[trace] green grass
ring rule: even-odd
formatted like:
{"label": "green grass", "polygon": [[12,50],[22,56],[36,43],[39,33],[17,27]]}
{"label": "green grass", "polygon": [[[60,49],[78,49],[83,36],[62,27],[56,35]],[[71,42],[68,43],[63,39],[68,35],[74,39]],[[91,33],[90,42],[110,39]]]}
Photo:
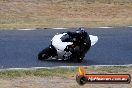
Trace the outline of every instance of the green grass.
{"label": "green grass", "polygon": [[[44,77],[47,76],[54,76],[67,77],[71,77],[75,76],[78,72],[78,68],[77,67],[75,68],[59,68],[47,69],[45,68],[37,69],[21,70],[1,70],[0,73],[0,78],[8,78],[19,77],[34,76]],[[128,73],[132,74],[132,73],[129,73],[132,71],[132,67],[122,66],[88,66],[83,68],[87,69],[86,70],[88,74],[93,73],[105,74],[110,73]]]}
{"label": "green grass", "polygon": [[132,1],[130,0],[0,0],[0,29],[5,29],[24,28],[40,28],[63,27],[90,27],[109,26],[128,26],[132,25],[132,18],[131,14],[132,8]]}
{"label": "green grass", "polygon": [[73,73],[74,72],[69,69],[64,68],[60,68],[58,69],[41,69],[27,70],[4,70],[0,71],[0,78],[3,78],[1,77],[6,78],[18,77],[31,76],[38,76],[42,77],[47,76],[64,76],[65,78],[65,75]]}

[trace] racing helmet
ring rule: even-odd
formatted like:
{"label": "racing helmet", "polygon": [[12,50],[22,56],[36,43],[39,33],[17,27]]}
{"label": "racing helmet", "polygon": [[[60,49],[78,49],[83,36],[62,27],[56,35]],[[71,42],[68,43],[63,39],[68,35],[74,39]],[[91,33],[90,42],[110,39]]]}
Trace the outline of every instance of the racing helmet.
{"label": "racing helmet", "polygon": [[78,28],[76,31],[77,34],[82,36],[85,37],[87,36],[87,32],[83,29],[85,28]]}
{"label": "racing helmet", "polygon": [[83,33],[84,31],[84,29],[82,28],[78,28],[76,31],[76,33]]}

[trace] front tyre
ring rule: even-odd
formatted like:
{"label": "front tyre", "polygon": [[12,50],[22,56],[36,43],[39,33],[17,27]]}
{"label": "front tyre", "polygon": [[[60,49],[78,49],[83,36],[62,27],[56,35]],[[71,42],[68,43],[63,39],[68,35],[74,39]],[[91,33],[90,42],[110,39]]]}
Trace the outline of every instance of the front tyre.
{"label": "front tyre", "polygon": [[46,48],[39,53],[38,56],[38,60],[44,60],[50,58],[48,57],[52,57],[51,56],[50,52],[51,54],[50,50],[51,51],[50,47],[48,47]]}

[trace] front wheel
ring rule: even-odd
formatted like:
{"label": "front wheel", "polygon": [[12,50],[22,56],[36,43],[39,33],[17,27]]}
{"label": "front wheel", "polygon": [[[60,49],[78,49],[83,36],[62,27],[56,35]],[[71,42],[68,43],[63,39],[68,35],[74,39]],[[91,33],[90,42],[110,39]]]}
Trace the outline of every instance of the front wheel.
{"label": "front wheel", "polygon": [[48,47],[46,48],[39,53],[38,56],[39,61],[40,60],[44,60],[50,58],[48,57],[52,57],[51,56],[50,52],[51,54],[50,50],[51,51],[50,47]]}

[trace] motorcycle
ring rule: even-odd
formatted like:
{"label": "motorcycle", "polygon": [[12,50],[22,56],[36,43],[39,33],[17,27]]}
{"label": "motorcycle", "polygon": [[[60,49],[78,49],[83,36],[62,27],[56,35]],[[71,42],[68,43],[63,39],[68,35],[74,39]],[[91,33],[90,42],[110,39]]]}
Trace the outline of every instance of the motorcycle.
{"label": "motorcycle", "polygon": [[68,31],[68,32],[59,33],[54,36],[51,41],[51,44],[40,52],[38,55],[38,59],[41,60],[45,60],[51,57],[59,60],[61,59],[62,60],[69,60],[77,62],[82,62],[85,56],[85,55],[92,45],[93,46],[96,42],[97,44],[98,38],[97,36],[89,35],[88,34],[83,28],[79,28],[79,29],[73,32]]}

